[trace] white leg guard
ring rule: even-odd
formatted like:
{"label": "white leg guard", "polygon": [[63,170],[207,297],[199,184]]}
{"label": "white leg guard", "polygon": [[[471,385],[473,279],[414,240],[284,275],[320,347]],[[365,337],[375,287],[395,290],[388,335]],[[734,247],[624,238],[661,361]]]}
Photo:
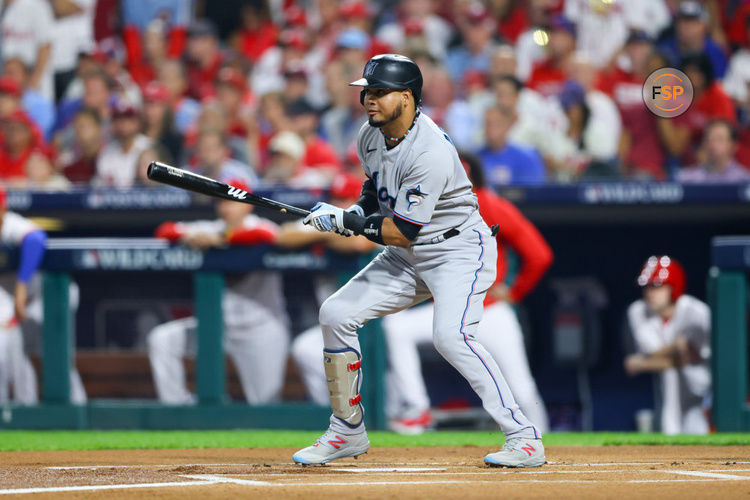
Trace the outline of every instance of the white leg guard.
{"label": "white leg guard", "polygon": [[360,403],[361,399],[360,389],[361,383],[361,356],[356,350],[348,348],[340,350],[332,350],[324,349],[324,363],[326,378],[333,415],[348,427],[353,428],[359,427],[363,419],[363,409]]}

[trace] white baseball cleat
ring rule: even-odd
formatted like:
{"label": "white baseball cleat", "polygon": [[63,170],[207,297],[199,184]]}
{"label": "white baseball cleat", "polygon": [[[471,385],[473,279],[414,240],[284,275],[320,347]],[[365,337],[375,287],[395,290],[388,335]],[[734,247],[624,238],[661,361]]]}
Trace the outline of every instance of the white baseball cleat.
{"label": "white baseball cleat", "polygon": [[329,428],[314,444],[295,453],[292,458],[295,463],[304,464],[324,464],[337,459],[348,457],[356,457],[367,452],[370,444],[366,432],[352,435],[347,435],[334,432]]}
{"label": "white baseball cleat", "polygon": [[505,444],[500,451],[493,453],[487,455],[484,459],[485,464],[489,466],[502,467],[535,467],[540,466],[546,463],[545,451],[541,439],[512,438],[507,440]]}

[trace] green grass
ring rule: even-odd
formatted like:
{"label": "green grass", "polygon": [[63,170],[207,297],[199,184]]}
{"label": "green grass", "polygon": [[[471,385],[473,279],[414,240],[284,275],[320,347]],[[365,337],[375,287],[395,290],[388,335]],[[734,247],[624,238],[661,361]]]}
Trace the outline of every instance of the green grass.
{"label": "green grass", "polygon": [[[233,431],[0,431],[0,451],[90,450],[105,449],[170,449],[193,448],[296,448],[309,445],[319,436],[320,432],[298,431],[237,430]],[[666,436],[652,434],[599,432],[601,433],[547,433],[544,439],[546,446],[664,445],[750,445],[750,433],[726,433],[703,436]],[[440,431],[417,436],[403,436],[388,432],[370,432],[369,437],[373,446],[396,447],[419,446],[466,446],[497,447],[504,441],[498,432],[476,431]]]}

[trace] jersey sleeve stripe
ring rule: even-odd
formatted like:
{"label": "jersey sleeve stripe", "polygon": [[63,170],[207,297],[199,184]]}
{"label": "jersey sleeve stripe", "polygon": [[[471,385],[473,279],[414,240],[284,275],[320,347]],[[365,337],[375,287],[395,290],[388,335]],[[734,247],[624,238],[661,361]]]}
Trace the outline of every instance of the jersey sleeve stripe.
{"label": "jersey sleeve stripe", "polygon": [[422,226],[428,226],[430,222],[421,222],[414,220],[408,218],[401,215],[394,211],[393,215],[408,222]]}

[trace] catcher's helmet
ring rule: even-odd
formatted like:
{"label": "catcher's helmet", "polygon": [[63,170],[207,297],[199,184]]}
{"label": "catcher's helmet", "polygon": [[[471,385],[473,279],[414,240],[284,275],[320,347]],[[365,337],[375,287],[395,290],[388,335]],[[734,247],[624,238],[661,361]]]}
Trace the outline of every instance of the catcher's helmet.
{"label": "catcher's helmet", "polygon": [[669,256],[653,256],[649,257],[643,266],[641,271],[637,280],[637,284],[642,287],[649,285],[659,286],[669,284],[672,288],[672,300],[675,301],[684,293],[686,285],[686,279],[685,272],[681,264]]}
{"label": "catcher's helmet", "polygon": [[[404,56],[396,54],[381,54],[370,59],[365,66],[362,78],[350,83],[349,85],[369,88],[388,89],[410,89],[417,105],[421,102],[421,93],[423,82],[421,71],[415,62]],[[360,102],[364,101],[365,89],[360,94]]]}

